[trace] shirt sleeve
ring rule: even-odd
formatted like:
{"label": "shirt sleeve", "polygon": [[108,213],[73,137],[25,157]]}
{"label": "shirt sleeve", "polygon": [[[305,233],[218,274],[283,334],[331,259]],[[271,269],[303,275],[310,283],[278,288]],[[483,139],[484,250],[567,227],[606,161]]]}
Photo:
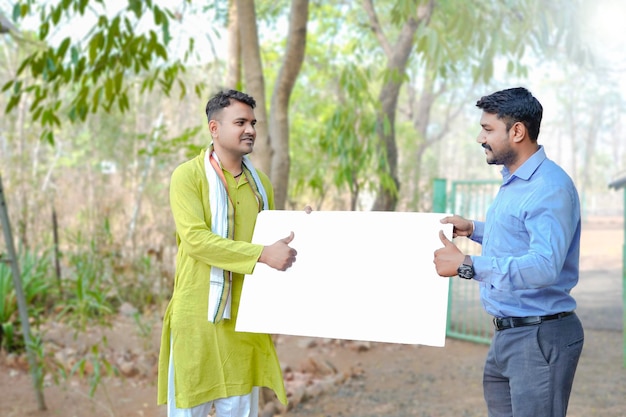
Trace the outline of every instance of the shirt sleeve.
{"label": "shirt sleeve", "polygon": [[483,237],[484,231],[485,223],[481,221],[473,221],[474,225],[474,228],[471,236],[470,237],[471,240],[479,244],[482,244]]}

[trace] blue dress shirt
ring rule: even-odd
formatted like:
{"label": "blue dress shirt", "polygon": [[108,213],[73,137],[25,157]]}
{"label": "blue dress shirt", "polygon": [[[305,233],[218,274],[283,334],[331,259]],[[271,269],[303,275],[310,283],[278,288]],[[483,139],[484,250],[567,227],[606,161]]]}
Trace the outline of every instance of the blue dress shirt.
{"label": "blue dress shirt", "polygon": [[496,317],[520,317],[552,314],[575,310],[576,302],[569,293],[579,280],[579,260],[581,225],[580,202],[574,183],[564,170],[546,157],[545,150],[541,147],[511,175],[506,167],[502,169],[503,182],[494,202],[488,209],[485,222],[476,222],[471,239],[483,245],[481,256],[472,256],[476,280],[480,282],[480,293],[482,302],[487,312]]}

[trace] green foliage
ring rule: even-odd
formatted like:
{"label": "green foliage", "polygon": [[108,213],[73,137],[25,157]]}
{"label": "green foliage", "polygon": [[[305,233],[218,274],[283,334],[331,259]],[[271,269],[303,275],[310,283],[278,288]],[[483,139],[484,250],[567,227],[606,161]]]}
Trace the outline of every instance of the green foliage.
{"label": "green foliage", "polygon": [[79,330],[84,330],[89,323],[95,322],[101,324],[107,324],[109,316],[115,310],[107,296],[112,290],[110,281],[106,279],[110,270],[109,266],[112,257],[115,256],[115,252],[102,250],[111,243],[111,232],[106,218],[103,225],[91,238],[86,238],[81,231],[70,237],[74,250],[66,252],[67,260],[72,276],[65,280],[63,286],[63,303],[61,308],[58,312],[58,319],[69,323]]}
{"label": "green foliage", "polygon": [[[52,273],[50,250],[39,253],[22,251],[19,257],[23,289],[31,318],[35,318],[34,323],[38,325],[54,312],[54,320],[65,322],[75,329],[75,336],[86,331],[89,325],[108,325],[117,305],[122,302],[129,302],[135,306],[153,305],[155,301],[152,285],[153,264],[147,256],[136,263],[133,270],[114,273],[119,255],[116,251],[110,249],[113,243],[109,223],[105,220],[101,228],[89,240],[80,232],[73,236],[70,243],[73,249],[66,251],[67,264],[65,271],[69,278],[63,279],[63,290],[58,293]],[[92,396],[105,375],[116,375],[116,370],[103,353],[108,341],[105,337],[89,346],[88,352],[70,369],[66,369],[67,363],[59,363],[46,352],[42,335],[37,332],[31,335],[31,349],[37,360],[37,381],[41,385],[44,373],[50,375],[56,383],[75,374],[88,379]],[[0,263],[0,348],[10,352],[23,352],[24,348],[11,269],[9,263]],[[135,317],[141,335],[146,338],[150,331],[149,325],[139,317]],[[143,276],[143,280],[135,279],[135,274]]]}
{"label": "green foliage", "polygon": [[[321,150],[325,157],[317,161],[317,166],[302,162],[311,169],[291,168],[296,180],[292,195],[298,195],[308,186],[322,194],[327,181],[322,178],[332,176],[335,188],[348,187],[353,195],[360,180],[378,184],[394,193],[398,184],[389,174],[389,167],[396,165],[393,146],[398,139],[391,137],[387,154],[383,143],[377,146],[378,157],[373,155],[369,167],[346,169],[337,168],[347,159],[354,165],[369,164],[353,152],[355,141],[349,138],[363,135],[341,129],[343,125],[355,127],[355,113],[368,112],[369,102],[359,99],[344,100],[345,90],[359,87],[364,95],[377,96],[380,101],[397,102],[401,115],[389,121],[380,114],[374,114],[379,120],[378,132],[383,139],[401,133],[409,137],[399,138],[398,142],[415,141],[421,134],[410,129],[398,130],[396,124],[403,121],[402,114],[420,111],[411,107],[419,103],[419,97],[408,103],[401,87],[398,97],[381,96],[383,85],[413,85],[417,94],[435,94],[439,98],[446,87],[467,89],[467,85],[488,83],[502,67],[512,76],[523,77],[528,75],[527,58],[529,52],[540,57],[552,58],[566,48],[565,56],[574,57],[572,48],[577,42],[563,42],[576,37],[576,26],[566,19],[576,15],[580,1],[557,1],[548,3],[538,0],[506,1],[497,0],[475,1],[442,0],[435,2],[431,17],[420,24],[416,32],[406,73],[399,73],[389,54],[394,54],[393,45],[405,24],[418,15],[418,7],[427,5],[427,1],[392,0],[374,2],[381,33],[374,34],[370,21],[361,4],[320,2],[311,8],[311,21],[306,62],[300,75],[300,83],[306,91],[301,93],[314,102],[294,105],[292,112],[302,111],[305,106],[311,115],[315,115],[309,128],[294,127],[291,138],[303,137],[309,142],[311,133],[317,138],[327,138],[327,142],[318,141],[315,156]],[[342,76],[351,63],[357,68],[363,80],[358,87]],[[425,91],[421,86],[426,78],[439,87],[434,91]],[[309,144],[291,143],[297,150],[291,154],[295,159]],[[424,123],[437,116],[431,112],[425,118]],[[405,152],[406,148],[398,148],[398,153]],[[314,104],[320,99],[325,105]],[[321,122],[326,128],[317,129]],[[300,171],[306,176],[298,179]],[[327,146],[334,140],[333,148]]]}
{"label": "green foliage", "polygon": [[[20,251],[18,258],[21,275],[22,288],[30,317],[39,318],[45,310],[51,297],[51,292],[54,288],[50,258],[50,250],[39,254],[29,251]],[[18,311],[18,307],[11,266],[9,263],[0,263],[0,347],[8,351],[22,351],[24,347]]]}
{"label": "green foliage", "polygon": [[[185,151],[185,155],[190,158],[199,154],[199,153],[205,146],[198,145],[191,140],[196,138],[205,126],[203,125],[199,125],[188,128],[185,128],[182,133],[170,138],[166,135],[158,135],[158,140],[152,150],[142,149],[139,152],[140,155],[150,155],[155,156],[170,155],[175,153],[181,149]],[[145,135],[140,135],[137,139],[145,139]]]}
{"label": "green foliage", "polygon": [[140,310],[158,304],[157,294],[154,290],[156,281],[154,276],[157,269],[154,264],[152,258],[148,256],[142,256],[135,259],[129,260],[128,263],[114,265],[111,277],[112,288],[108,295],[109,299],[116,305],[127,303]]}
{"label": "green foliage", "polygon": [[[9,114],[27,95],[32,97],[29,108],[33,121],[40,123],[43,129],[41,138],[54,143],[54,131],[62,125],[62,113],[72,122],[84,121],[89,113],[94,113],[101,109],[108,112],[116,108],[123,112],[129,109],[129,89],[132,84],[132,75],[141,74],[144,78],[140,88],[151,91],[157,84],[162,92],[168,96],[176,84],[182,97],[186,94],[186,88],[180,77],[186,68],[179,60],[170,60],[166,48],[171,39],[169,28],[171,19],[177,18],[174,13],[151,2],[130,1],[125,9],[110,18],[104,13],[99,16],[95,27],[91,29],[84,40],[76,41],[70,36],[64,38],[56,45],[46,43],[51,36],[51,29],[61,24],[64,17],[68,20],[77,15],[84,16],[90,2],[86,0],[66,0],[54,5],[43,5],[31,0],[24,0],[15,4],[13,15],[15,20],[29,16],[38,10],[40,21],[37,45],[21,63],[14,78],[5,83],[1,90],[11,94],[5,112]],[[137,33],[136,24],[141,18],[152,14],[155,28],[143,33]],[[71,86],[73,94],[69,100],[65,100],[63,92]],[[93,0],[106,10],[105,1]]]}
{"label": "green foliage", "polygon": [[526,76],[527,70],[523,57],[529,52],[541,57],[552,58],[561,50],[566,50],[565,55],[578,61],[586,59],[587,53],[581,42],[576,40],[579,35],[575,24],[580,6],[580,1],[565,0],[546,2],[538,0],[504,1],[497,0],[460,2],[455,0],[443,0],[437,2],[430,22],[425,26],[420,27],[416,35],[416,53],[415,60],[437,69],[439,77],[447,77],[470,69],[474,83],[487,83],[493,78],[495,61],[503,59],[507,61],[506,70],[511,74],[517,76]]}
{"label": "green foliage", "polygon": [[97,388],[100,384],[103,376],[118,374],[117,371],[108,360],[101,350],[108,345],[107,337],[103,337],[100,342],[90,346],[89,351],[86,356],[80,359],[73,367],[70,372],[69,376],[76,374],[82,377],[87,377],[90,385],[89,397],[93,397]]}

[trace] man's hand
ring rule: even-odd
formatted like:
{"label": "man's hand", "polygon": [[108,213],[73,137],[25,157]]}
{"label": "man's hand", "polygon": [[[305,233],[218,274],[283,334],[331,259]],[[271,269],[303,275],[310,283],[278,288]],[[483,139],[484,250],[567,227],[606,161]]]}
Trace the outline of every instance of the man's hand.
{"label": "man's hand", "polygon": [[434,252],[434,263],[438,274],[443,277],[449,277],[456,276],[458,268],[464,261],[465,256],[444,234],[441,230],[439,234],[440,239],[444,246],[443,248],[439,249]]}
{"label": "man's hand", "polygon": [[289,244],[294,238],[294,234],[292,231],[289,236],[279,240],[275,243],[269,246],[265,246],[258,261],[278,270],[283,271],[287,270],[288,268],[292,266],[296,259],[297,251],[289,246]]}
{"label": "man's hand", "polygon": [[460,236],[468,237],[471,236],[474,230],[473,222],[462,217],[457,215],[445,217],[439,221],[444,224],[453,224],[453,238]]}

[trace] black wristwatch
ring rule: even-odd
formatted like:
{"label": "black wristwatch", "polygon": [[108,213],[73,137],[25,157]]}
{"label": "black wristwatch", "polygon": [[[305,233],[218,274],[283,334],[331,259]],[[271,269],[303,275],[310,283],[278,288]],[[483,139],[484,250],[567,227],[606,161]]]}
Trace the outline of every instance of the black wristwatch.
{"label": "black wristwatch", "polygon": [[471,279],[474,277],[475,273],[473,266],[473,264],[470,256],[466,255],[463,263],[458,267],[457,272],[458,276],[461,278],[467,279]]}

